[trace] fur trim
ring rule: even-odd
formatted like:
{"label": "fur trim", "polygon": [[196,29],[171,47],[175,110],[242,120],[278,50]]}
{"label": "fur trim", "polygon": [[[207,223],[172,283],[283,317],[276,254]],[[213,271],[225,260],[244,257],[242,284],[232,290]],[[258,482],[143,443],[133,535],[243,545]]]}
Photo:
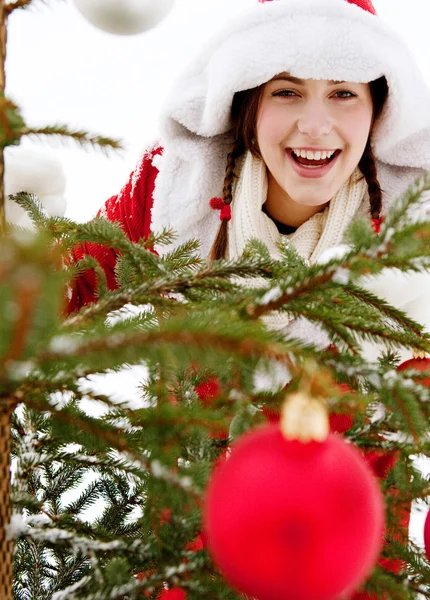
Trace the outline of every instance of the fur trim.
{"label": "fur trim", "polygon": [[382,22],[380,18],[344,0],[281,0],[277,2],[258,3],[230,24],[210,42],[172,89],[162,117],[164,156],[154,195],[153,224],[155,232],[167,225],[179,232],[179,243],[193,235],[202,241],[202,253],[208,252],[219,224],[218,216],[209,206],[210,198],[221,195],[227,154],[229,150],[230,108],[234,92],[259,86],[284,70],[300,78],[327,79],[366,82],[385,76],[389,86],[389,95],[382,114],[372,132],[372,142],[384,195],[384,209],[391,204],[422,171],[430,168],[430,93],[414,60],[399,35]]}

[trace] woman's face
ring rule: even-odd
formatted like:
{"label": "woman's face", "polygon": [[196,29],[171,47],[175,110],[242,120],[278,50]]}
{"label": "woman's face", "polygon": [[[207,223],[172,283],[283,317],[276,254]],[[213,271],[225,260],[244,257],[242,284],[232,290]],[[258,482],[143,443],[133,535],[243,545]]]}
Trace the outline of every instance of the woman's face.
{"label": "woman's face", "polygon": [[291,225],[300,225],[294,213],[302,222],[317,212],[332,199],[356,168],[363,154],[371,128],[373,112],[372,98],[369,84],[340,82],[324,80],[300,80],[283,73],[266,83],[263,89],[257,117],[257,140],[261,155],[268,169],[269,186],[266,209],[273,218]]}

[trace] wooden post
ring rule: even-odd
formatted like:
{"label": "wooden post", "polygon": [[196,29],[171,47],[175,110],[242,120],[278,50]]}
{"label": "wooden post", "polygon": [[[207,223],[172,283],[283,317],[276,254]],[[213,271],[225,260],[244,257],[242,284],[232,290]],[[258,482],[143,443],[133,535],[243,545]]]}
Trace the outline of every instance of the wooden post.
{"label": "wooden post", "polygon": [[13,579],[13,554],[14,546],[13,541],[7,539],[6,534],[6,527],[10,520],[12,511],[11,500],[10,467],[11,441],[11,417],[13,410],[13,405],[2,397],[0,400],[0,596],[1,600],[13,600],[13,593],[12,589]]}
{"label": "wooden post", "polygon": [[[4,97],[5,89],[5,68],[6,54],[7,32],[7,20],[5,6],[5,0],[0,0],[0,95]],[[4,149],[0,147],[0,236],[3,236],[5,232],[5,226],[6,222],[5,213],[4,177]]]}
{"label": "wooden post", "polygon": [[[5,600],[13,600],[13,554],[14,546],[13,541],[6,539],[6,527],[10,522],[12,510],[11,499],[10,466],[11,444],[11,416],[14,408],[11,402],[4,398],[0,398],[0,599]],[[7,33],[5,5],[5,0],[0,0],[0,95],[4,97],[5,89],[5,68]],[[0,147],[0,237],[5,235],[5,221],[4,170],[4,150]]]}

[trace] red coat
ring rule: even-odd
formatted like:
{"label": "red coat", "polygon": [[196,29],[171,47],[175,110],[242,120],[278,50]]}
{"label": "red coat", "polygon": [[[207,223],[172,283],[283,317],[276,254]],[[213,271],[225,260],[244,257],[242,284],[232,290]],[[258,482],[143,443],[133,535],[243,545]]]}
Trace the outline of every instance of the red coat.
{"label": "red coat", "polygon": [[[162,154],[162,148],[158,147],[149,151],[144,155],[140,164],[131,174],[128,181],[121,190],[119,194],[111,197],[99,211],[97,216],[105,216],[108,220],[119,223],[132,242],[137,242],[150,234],[151,216],[151,211],[153,203],[153,193],[158,170],[153,163],[154,156]],[[86,243],[74,250],[73,255],[74,260],[79,261],[85,254],[96,258],[105,271],[109,289],[114,290],[117,286],[115,279],[114,272],[117,254],[113,249],[91,243]],[[75,312],[88,303],[95,301],[96,278],[94,270],[90,269],[74,281],[66,310],[69,313]]]}

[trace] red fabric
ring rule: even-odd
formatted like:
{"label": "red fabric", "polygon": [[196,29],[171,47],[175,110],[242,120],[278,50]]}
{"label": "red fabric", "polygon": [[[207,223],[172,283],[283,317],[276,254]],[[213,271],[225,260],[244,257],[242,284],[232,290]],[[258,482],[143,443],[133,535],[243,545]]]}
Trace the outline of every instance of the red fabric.
{"label": "red fabric", "polygon": [[347,0],[350,4],[354,4],[370,13],[375,15],[377,14],[375,9],[371,1],[369,0]]}
{"label": "red fabric", "polygon": [[[377,15],[376,11],[371,1],[369,0],[345,0],[351,4],[354,4],[372,14]],[[263,3],[272,1],[274,0],[258,0],[258,3]]]}
{"label": "red fabric", "polygon": [[[131,174],[129,179],[118,195],[110,198],[99,212],[97,216],[105,215],[107,219],[113,222],[118,222],[131,241],[136,242],[150,235],[151,211],[153,203],[153,193],[158,170],[153,164],[154,156],[162,154],[163,149],[159,147],[145,154],[139,167]],[[96,258],[105,272],[109,289],[113,290],[117,288],[114,272],[117,256],[115,250],[107,247],[90,243],[86,243],[74,249],[71,260],[76,263],[86,255]],[[89,269],[74,281],[71,294],[66,309],[67,314],[77,311],[83,306],[96,300],[96,277],[93,269]]]}

